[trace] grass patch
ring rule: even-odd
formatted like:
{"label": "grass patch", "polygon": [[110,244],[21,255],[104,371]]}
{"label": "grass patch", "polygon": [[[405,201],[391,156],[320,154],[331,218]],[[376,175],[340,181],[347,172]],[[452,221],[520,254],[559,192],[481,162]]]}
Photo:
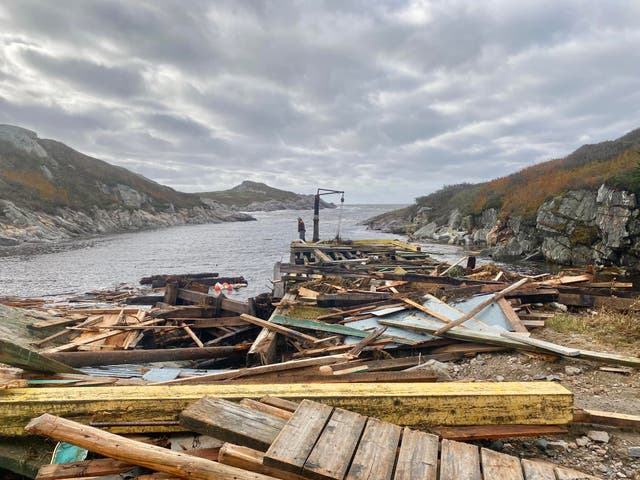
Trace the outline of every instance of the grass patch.
{"label": "grass patch", "polygon": [[289,308],[287,312],[287,316],[303,319],[315,319],[319,316],[327,314],[332,313],[332,310],[327,308],[323,308],[315,306],[296,305]]}
{"label": "grass patch", "polygon": [[606,344],[614,345],[636,346],[640,340],[640,318],[637,314],[603,310],[596,315],[560,314],[546,320],[545,326],[560,333],[587,335],[596,340]]}

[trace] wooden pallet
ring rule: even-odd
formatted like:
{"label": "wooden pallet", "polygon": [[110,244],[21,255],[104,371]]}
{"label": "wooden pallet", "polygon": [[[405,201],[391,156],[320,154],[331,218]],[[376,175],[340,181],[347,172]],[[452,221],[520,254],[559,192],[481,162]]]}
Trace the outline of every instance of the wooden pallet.
{"label": "wooden pallet", "polygon": [[438,436],[375,419],[346,410],[307,400],[279,405],[272,399],[267,401],[271,409],[280,407],[290,414],[278,417],[255,405],[240,405],[220,399],[203,399],[185,411],[182,416],[186,426],[201,433],[209,434],[233,443],[256,448],[251,455],[252,462],[241,464],[243,468],[284,479],[337,480],[511,480],[597,479],[576,471],[544,462],[525,460],[477,446],[446,439],[440,440]]}

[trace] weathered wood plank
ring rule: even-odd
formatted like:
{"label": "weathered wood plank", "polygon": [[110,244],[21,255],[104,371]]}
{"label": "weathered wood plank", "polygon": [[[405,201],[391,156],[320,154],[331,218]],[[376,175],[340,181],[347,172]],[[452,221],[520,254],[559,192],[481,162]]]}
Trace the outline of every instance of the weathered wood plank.
{"label": "weathered wood plank", "polygon": [[479,451],[478,447],[473,445],[457,442],[446,439],[442,441],[441,451],[440,472],[440,480],[482,480]]}
{"label": "weathered wood plank", "polygon": [[436,480],[437,476],[438,458],[438,436],[423,432],[405,428],[402,434],[402,438],[400,451],[398,456],[394,480],[413,480],[417,479],[426,480]]}
{"label": "weathered wood plank", "polygon": [[366,425],[354,457],[349,468],[346,480],[390,480],[393,470],[396,453],[402,430],[399,426],[372,418],[368,418]]}
{"label": "weathered wood plank", "polygon": [[505,316],[505,317],[515,332],[524,333],[529,332],[518,315],[514,310],[510,303],[504,298],[502,298],[497,301],[497,305],[499,306]]}
{"label": "weathered wood plank", "polygon": [[229,383],[209,385],[173,385],[29,388],[4,390],[0,398],[0,436],[24,435],[24,425],[43,410],[83,422],[130,422],[133,417],[137,424],[114,427],[112,431],[127,433],[178,431],[183,427],[166,423],[178,420],[178,413],[205,396],[236,400],[272,395],[292,401],[299,401],[305,398],[351,410],[405,426],[424,427],[436,425],[543,424],[559,425],[568,423],[573,417],[573,396],[567,389],[555,382],[443,383],[311,384],[246,385]]}
{"label": "weathered wood plank", "polygon": [[304,475],[317,480],[343,480],[365,425],[367,418],[354,412],[339,408],[335,409],[303,467]]}
{"label": "weathered wood plank", "polygon": [[180,414],[180,421],[181,425],[196,432],[211,436],[222,440],[247,446],[260,450],[266,451],[284,426],[286,422],[281,418],[241,406],[241,405],[221,399],[209,398],[203,398],[189,407]]}
{"label": "weathered wood plank", "polygon": [[290,420],[293,414],[292,412],[278,408],[273,406],[253,399],[246,398],[239,401],[240,405],[257,411],[262,412],[281,418],[286,421]]}
{"label": "weathered wood plank", "polygon": [[491,450],[486,448],[481,448],[481,454],[482,470],[484,480],[524,480],[520,459],[516,457]]}
{"label": "weathered wood plank", "polygon": [[79,424],[75,422],[48,414],[44,414],[32,420],[25,428],[29,433],[47,436],[59,441],[65,441],[112,458],[185,478],[204,480],[218,479],[223,480],[272,480],[272,477],[257,474],[208,460],[140,442],[106,432],[99,429]]}
{"label": "weathered wood plank", "polygon": [[70,366],[42,355],[34,351],[18,345],[4,339],[0,339],[0,362],[13,366],[29,370],[39,371],[53,373],[81,373]]}
{"label": "weathered wood plank", "polygon": [[53,464],[43,465],[39,470],[37,476],[37,480],[49,480],[68,479],[78,477],[89,477],[118,474],[131,470],[135,466],[130,463],[110,458],[102,458],[90,460],[58,464]]}
{"label": "weathered wood plank", "polygon": [[467,441],[483,439],[497,439],[521,437],[537,437],[547,435],[559,435],[567,432],[567,428],[563,426],[551,425],[493,425],[489,426],[471,426],[449,427],[439,427],[432,430],[443,438],[459,441]]}
{"label": "weathered wood plank", "polygon": [[264,453],[256,450],[228,443],[225,443],[221,449],[219,455],[219,462],[228,465],[234,466],[245,470],[275,477],[284,480],[308,480],[307,478],[295,473],[289,472],[270,466],[264,464]]}
{"label": "weathered wood plank", "polygon": [[307,400],[303,400],[291,418],[280,432],[265,454],[264,463],[284,470],[300,473],[305,463],[331,415],[333,408],[319,403]]}
{"label": "weathered wood plank", "polygon": [[573,469],[555,466],[555,471],[557,480],[602,480],[597,477],[583,473]]}
{"label": "weathered wood plank", "polygon": [[556,480],[554,468],[552,464],[545,462],[526,459],[522,459],[521,461],[524,474],[526,480]]}
{"label": "weathered wood plank", "polygon": [[260,399],[261,402],[281,409],[289,411],[293,413],[299,407],[300,403],[276,397],[270,395],[266,395]]}

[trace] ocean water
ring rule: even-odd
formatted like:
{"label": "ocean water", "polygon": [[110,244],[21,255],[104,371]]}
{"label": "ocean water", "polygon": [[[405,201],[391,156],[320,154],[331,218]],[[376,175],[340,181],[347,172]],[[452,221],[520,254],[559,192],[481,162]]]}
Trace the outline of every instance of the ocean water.
{"label": "ocean water", "polygon": [[[72,241],[56,245],[40,247],[31,253],[0,257],[0,296],[38,297],[45,295],[59,295],[66,296],[98,289],[115,289],[123,284],[136,285],[143,276],[167,273],[217,272],[222,276],[244,276],[248,281],[248,287],[237,291],[236,295],[244,298],[271,290],[274,263],[278,261],[289,262],[289,243],[297,237],[297,217],[302,215],[307,227],[307,240],[311,239],[313,226],[311,211],[252,212],[258,221],[182,226],[132,233],[126,233]],[[360,222],[370,217],[398,207],[391,205],[353,205],[338,209],[320,211],[320,239],[335,239],[339,223],[341,239],[391,238],[405,239],[401,236],[367,230]],[[458,258],[461,250],[457,247],[434,245],[429,247],[440,258],[447,260]]]}

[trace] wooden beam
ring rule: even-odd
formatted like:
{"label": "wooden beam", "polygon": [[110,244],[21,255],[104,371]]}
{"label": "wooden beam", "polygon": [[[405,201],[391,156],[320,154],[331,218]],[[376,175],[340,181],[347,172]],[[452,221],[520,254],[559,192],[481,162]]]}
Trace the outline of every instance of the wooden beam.
{"label": "wooden beam", "polygon": [[312,366],[328,365],[349,359],[344,355],[333,355],[331,356],[319,357],[308,359],[293,360],[276,364],[266,365],[210,374],[178,379],[160,383],[161,384],[190,384],[241,378],[269,373],[287,371]]}
{"label": "wooden beam", "polygon": [[[518,424],[558,425],[568,423],[573,417],[573,396],[566,388],[554,382],[450,383],[434,383],[281,384],[253,385],[232,384],[198,385],[173,385],[31,388],[5,390],[0,397],[0,436],[24,436],[24,424],[44,411],[86,423],[107,421],[116,424],[110,431],[133,433],[177,431],[181,428],[174,424],[180,412],[196,401],[207,396],[232,400],[247,398],[257,399],[270,395],[297,402],[305,398],[340,407],[408,426]],[[131,422],[131,418],[136,420],[135,425],[121,424],[117,422]]]}
{"label": "wooden beam", "polygon": [[101,430],[48,414],[44,414],[29,422],[25,429],[28,433],[47,436],[55,440],[67,442],[112,458],[158,471],[168,473],[179,477],[203,480],[271,480],[272,477],[247,472],[243,470],[201,458],[177,452],[153,445],[147,444],[109,433]]}
{"label": "wooden beam", "polygon": [[442,327],[433,334],[439,336],[456,326],[461,324],[473,317],[490,305],[511,292],[516,290],[530,280],[530,279],[526,277],[502,290],[480,304],[466,314]]}
{"label": "wooden beam", "polygon": [[96,351],[58,352],[45,355],[46,357],[66,364],[73,367],[146,363],[213,358],[223,358],[245,350],[249,347],[243,345],[231,347],[179,348],[173,349],[128,350],[108,351]]}
{"label": "wooden beam", "polygon": [[295,331],[273,322],[263,320],[248,314],[241,314],[240,317],[247,322],[279,333],[286,337],[306,343],[315,343],[319,341],[318,338]]}
{"label": "wooden beam", "polygon": [[38,371],[52,373],[81,373],[70,366],[56,360],[48,358],[33,350],[22,347],[7,340],[0,339],[0,362],[16,367],[22,368],[28,370]]}

